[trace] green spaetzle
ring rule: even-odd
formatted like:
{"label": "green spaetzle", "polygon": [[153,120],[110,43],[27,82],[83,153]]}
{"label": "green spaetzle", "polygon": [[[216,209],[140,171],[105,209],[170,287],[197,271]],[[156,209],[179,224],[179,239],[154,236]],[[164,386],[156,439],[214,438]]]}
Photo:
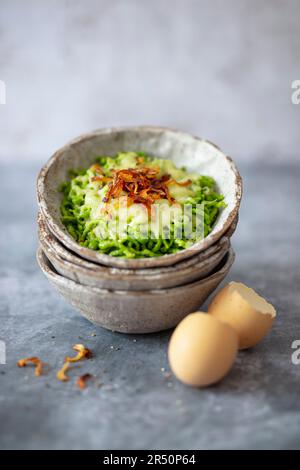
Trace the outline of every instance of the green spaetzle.
{"label": "green spaetzle", "polygon": [[[130,258],[142,258],[155,257],[177,252],[190,246],[210,233],[221,209],[225,206],[224,197],[217,192],[214,178],[188,173],[185,169],[176,167],[172,161],[150,157],[140,152],[122,152],[113,157],[103,156],[97,158],[96,165],[84,170],[72,170],[69,181],[62,184],[59,189],[63,194],[60,210],[61,214],[61,219],[71,236],[81,245],[112,256]],[[152,205],[158,215],[149,224],[149,211],[142,205],[135,202],[122,206],[122,201],[127,195],[123,189],[118,198],[111,198],[108,204],[106,200],[112,185],[111,181],[116,172],[127,169],[135,169],[139,171],[145,169],[160,172],[154,182],[167,181],[169,175],[168,188],[169,198],[157,199]],[[125,217],[125,226],[120,230],[121,222]],[[185,229],[188,224],[190,228],[190,233]],[[197,230],[200,223],[201,235]]]}

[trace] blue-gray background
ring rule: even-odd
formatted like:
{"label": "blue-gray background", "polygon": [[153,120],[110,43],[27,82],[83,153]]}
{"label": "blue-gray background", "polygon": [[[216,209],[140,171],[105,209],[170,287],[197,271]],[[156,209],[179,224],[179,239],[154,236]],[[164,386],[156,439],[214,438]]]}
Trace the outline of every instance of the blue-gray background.
{"label": "blue-gray background", "polygon": [[0,108],[0,159],[23,159],[41,161],[69,139],[83,132],[100,127],[129,124],[158,124],[183,129],[217,142],[227,153],[239,159],[266,159],[266,150],[272,158],[297,158],[300,143],[299,122],[300,107],[291,104],[291,82],[300,78],[299,63],[299,26],[300,4],[298,0],[150,0],[84,0],[0,0],[0,80],[5,81],[7,89],[7,105]]}
{"label": "blue-gray background", "polygon": [[[299,196],[299,121],[300,107],[291,103],[291,82],[300,78],[299,1],[242,0],[218,1],[169,0],[77,1],[0,0],[0,79],[6,82],[7,101],[0,109],[0,339],[7,344],[7,365],[0,365],[0,448],[11,449],[106,449],[135,449],[300,448],[299,366],[292,363],[292,342],[300,339],[299,310],[300,303]],[[111,333],[89,323],[63,301],[39,271],[35,262],[36,222],[35,178],[40,167],[55,149],[80,133],[99,127],[127,124],[149,124],[170,126],[192,132],[216,142],[237,161],[244,181],[244,196],[238,229],[233,238],[236,261],[227,280],[235,279],[253,287],[276,306],[278,317],[270,335],[253,350],[240,353],[232,372],[219,385],[203,390],[189,389],[169,374],[166,352],[170,332],[136,337]],[[64,356],[70,354],[72,345],[81,341],[93,350],[95,358],[80,366],[77,373],[91,372],[98,380],[82,392],[75,388],[75,371],[69,383],[62,384],[54,378]],[[17,359],[36,354],[49,363],[45,376],[35,379],[32,368],[17,369]]]}

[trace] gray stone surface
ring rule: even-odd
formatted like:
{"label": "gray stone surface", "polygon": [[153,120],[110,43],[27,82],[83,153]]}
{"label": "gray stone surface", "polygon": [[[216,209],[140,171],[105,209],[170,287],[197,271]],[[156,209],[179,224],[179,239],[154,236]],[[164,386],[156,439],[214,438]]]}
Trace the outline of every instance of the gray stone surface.
{"label": "gray stone surface", "polygon": [[[0,166],[1,205],[0,210],[1,229],[0,242],[0,338],[7,345],[7,364],[0,367],[0,447],[7,449],[67,448],[72,449],[145,449],[288,448],[300,448],[300,412],[299,389],[300,367],[291,363],[292,341],[300,338],[299,311],[300,298],[299,201],[300,165],[241,166],[245,184],[245,194],[240,216],[240,223],[233,241],[237,256],[236,262],[227,280],[234,279],[247,283],[265,295],[278,308],[278,318],[270,335],[255,349],[240,353],[234,368],[228,377],[216,386],[201,390],[187,388],[172,377],[166,377],[161,367],[168,371],[166,350],[170,332],[145,336],[128,336],[109,332],[95,327],[82,318],[60,298],[40,272],[35,262],[36,234],[35,222],[36,210],[34,187],[37,166],[20,164]],[[77,390],[74,383],[75,371],[69,383],[60,383],[54,378],[65,354],[70,354],[72,345],[80,340],[94,351],[94,358],[76,367],[76,373],[92,372],[102,387],[92,384],[84,391]],[[19,369],[15,366],[18,358],[36,354],[49,363],[47,374],[39,378],[34,377],[32,368]]]}

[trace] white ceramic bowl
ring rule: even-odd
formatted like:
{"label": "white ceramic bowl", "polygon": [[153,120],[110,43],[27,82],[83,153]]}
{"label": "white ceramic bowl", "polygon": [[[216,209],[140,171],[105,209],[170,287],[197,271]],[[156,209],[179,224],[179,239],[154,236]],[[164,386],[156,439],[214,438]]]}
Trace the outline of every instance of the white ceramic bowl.
{"label": "white ceramic bowl", "polygon": [[189,313],[198,309],[210,294],[226,276],[234,260],[234,253],[231,249],[216,271],[207,278],[179,287],[167,289],[138,291],[106,290],[79,284],[62,276],[57,273],[40,247],[37,252],[37,260],[42,270],[50,282],[73,307],[81,312],[91,322],[111,330],[126,333],[150,333],[171,328],[175,326]]}
{"label": "white ceramic bowl", "polygon": [[49,230],[41,214],[38,215],[38,235],[41,246],[46,255],[59,274],[82,284],[107,289],[136,290],[168,288],[183,285],[207,276],[216,268],[230,248],[230,239],[226,232],[216,244],[190,258],[181,261],[172,266],[141,269],[130,269],[114,268],[97,264],[83,259],[71,252],[59,242]]}
{"label": "white ceramic bowl", "polygon": [[[132,269],[172,265],[181,260],[185,259],[205,250],[219,239],[228,229],[238,214],[242,192],[242,181],[234,162],[215,145],[186,133],[158,127],[133,127],[131,128],[113,128],[98,130],[80,137],[74,140],[56,152],[41,170],[37,183],[38,202],[43,215],[46,219],[51,232],[69,249],[84,258],[103,265]],[[60,205],[62,196],[58,189],[59,184],[67,180],[69,170],[80,167],[88,167],[98,155],[113,155],[120,151],[144,151],[150,155],[173,160],[176,165],[180,166],[184,165],[188,170],[204,175],[212,176],[216,181],[219,190],[225,197],[227,207],[222,210],[211,233],[205,238],[191,247],[176,253],[153,258],[133,259],[119,258],[100,253],[79,245],[71,236],[61,222],[60,211]]]}

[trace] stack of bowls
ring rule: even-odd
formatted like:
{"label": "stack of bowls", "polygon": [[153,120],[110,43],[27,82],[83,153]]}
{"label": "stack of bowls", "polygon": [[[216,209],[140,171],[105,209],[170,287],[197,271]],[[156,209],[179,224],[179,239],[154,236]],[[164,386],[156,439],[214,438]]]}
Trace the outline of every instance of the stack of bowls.
{"label": "stack of bowls", "polygon": [[[198,308],[226,276],[234,260],[234,253],[230,244],[230,239],[236,228],[242,189],[241,179],[234,162],[212,143],[178,131],[154,127],[135,127],[99,130],[77,138],[55,153],[42,169],[38,178],[37,187],[39,208],[38,223],[39,246],[37,256],[40,267],[51,283],[64,297],[73,306],[92,322],[114,331],[129,333],[150,333],[174,327],[184,316]],[[153,258],[133,259],[119,258],[103,254],[81,246],[69,234],[61,221],[60,212],[61,194],[58,190],[59,185],[68,179],[69,169],[85,168],[92,164],[98,155],[114,155],[120,151],[143,151],[150,155],[173,160],[177,166],[185,166],[187,170],[214,177],[219,191],[224,195],[227,207],[222,210],[211,233],[205,238],[191,247],[176,253]]]}

